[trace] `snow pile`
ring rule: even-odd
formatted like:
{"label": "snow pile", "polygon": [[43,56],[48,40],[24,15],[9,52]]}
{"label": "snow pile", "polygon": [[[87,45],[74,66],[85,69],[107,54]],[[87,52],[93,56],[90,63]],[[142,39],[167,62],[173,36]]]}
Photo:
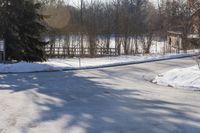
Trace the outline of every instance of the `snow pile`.
{"label": "snow pile", "polygon": [[6,73],[33,72],[49,71],[66,70],[82,69],[87,68],[95,68],[113,66],[122,65],[126,65],[130,64],[147,62],[160,60],[167,59],[175,58],[180,57],[190,56],[196,54],[193,52],[191,53],[172,54],[160,55],[148,55],[142,56],[144,55],[130,56],[123,56],[113,57],[93,58],[82,58],[80,62],[81,62],[81,65],[79,65],[79,60],[78,58],[56,59],[50,59],[46,62],[39,62],[33,63],[21,62],[13,64],[0,64],[0,73]]}
{"label": "snow pile", "polygon": [[155,78],[153,82],[158,84],[161,85],[170,86],[178,88],[184,88],[192,90],[200,90],[200,71],[198,67],[199,66],[192,66],[194,67],[178,69],[174,69],[165,73],[159,75]]}

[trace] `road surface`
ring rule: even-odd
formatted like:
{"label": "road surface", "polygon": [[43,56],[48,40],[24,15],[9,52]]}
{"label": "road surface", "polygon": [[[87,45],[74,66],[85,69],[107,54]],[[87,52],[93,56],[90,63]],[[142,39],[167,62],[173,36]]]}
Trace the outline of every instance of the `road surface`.
{"label": "road surface", "polygon": [[200,133],[200,92],[173,88],[156,85],[150,82],[157,74],[176,68],[189,67],[196,63],[190,58],[172,60],[125,66],[100,69],[76,71],[60,72],[24,74],[0,75],[0,133]]}

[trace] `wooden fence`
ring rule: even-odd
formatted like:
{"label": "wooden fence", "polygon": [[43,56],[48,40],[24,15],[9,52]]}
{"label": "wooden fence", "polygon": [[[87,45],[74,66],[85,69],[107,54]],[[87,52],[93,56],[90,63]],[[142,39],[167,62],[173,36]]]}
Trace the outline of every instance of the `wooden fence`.
{"label": "wooden fence", "polygon": [[80,48],[64,47],[46,47],[45,49],[46,53],[49,58],[58,58],[75,57],[96,57],[113,56],[117,56],[119,54],[118,49],[114,48],[96,48],[92,50],[89,48]]}

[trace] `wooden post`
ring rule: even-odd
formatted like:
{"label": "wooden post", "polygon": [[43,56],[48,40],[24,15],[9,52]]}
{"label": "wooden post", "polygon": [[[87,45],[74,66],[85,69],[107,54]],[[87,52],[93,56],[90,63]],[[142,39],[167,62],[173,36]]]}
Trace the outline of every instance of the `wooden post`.
{"label": "wooden post", "polygon": [[0,45],[1,47],[0,52],[2,52],[2,58],[4,59],[2,59],[5,64],[6,58],[6,54],[5,41],[3,40],[0,41]]}

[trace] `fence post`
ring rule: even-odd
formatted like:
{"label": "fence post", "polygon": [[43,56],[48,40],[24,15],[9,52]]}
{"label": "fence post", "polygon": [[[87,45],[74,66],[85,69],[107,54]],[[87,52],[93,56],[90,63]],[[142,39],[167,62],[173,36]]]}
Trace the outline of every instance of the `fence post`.
{"label": "fence post", "polygon": [[2,54],[2,58],[4,59],[2,59],[5,64],[6,58],[6,51],[5,44],[5,40],[0,40],[0,51]]}

